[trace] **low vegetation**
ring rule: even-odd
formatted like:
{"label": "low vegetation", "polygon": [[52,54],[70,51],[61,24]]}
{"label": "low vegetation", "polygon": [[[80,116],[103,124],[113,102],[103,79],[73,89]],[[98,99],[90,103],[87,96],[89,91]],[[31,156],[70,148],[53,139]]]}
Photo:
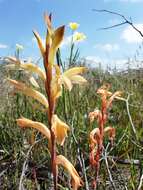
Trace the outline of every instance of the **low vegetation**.
{"label": "low vegetation", "polygon": [[[119,72],[115,70],[111,73],[100,69],[85,68],[86,64],[78,60],[78,50],[74,49],[76,40],[82,40],[86,38],[84,34],[76,34],[72,40],[70,54],[66,68],[61,59],[59,47],[64,35],[64,26],[54,30],[51,24],[51,16],[45,15],[45,20],[47,25],[46,46],[43,46],[41,39],[38,33],[34,31],[43,59],[45,71],[33,63],[25,62],[19,59],[19,51],[16,57],[7,57],[1,67],[1,86],[0,90],[1,96],[0,129],[0,189],[58,189],[62,190],[75,189],[84,189],[88,190],[93,189],[126,189],[141,190],[143,187],[143,109],[142,103],[143,97],[143,69],[138,69],[134,70],[129,68],[126,72]],[[79,26],[75,23],[70,23],[71,30],[76,30]],[[60,165],[64,167],[64,169]]]}

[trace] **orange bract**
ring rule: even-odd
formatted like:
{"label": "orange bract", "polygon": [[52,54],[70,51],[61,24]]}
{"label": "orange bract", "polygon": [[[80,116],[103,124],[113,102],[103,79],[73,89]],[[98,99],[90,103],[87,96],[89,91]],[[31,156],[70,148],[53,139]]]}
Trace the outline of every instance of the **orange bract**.
{"label": "orange bract", "polygon": [[69,69],[64,72],[61,77],[62,82],[65,87],[66,88],[70,91],[71,91],[73,84],[85,84],[87,82],[86,79],[83,79],[85,78],[79,75],[83,73],[87,70],[85,67],[75,67],[70,69]]}
{"label": "orange bract", "polygon": [[63,145],[66,137],[67,137],[67,133],[70,129],[69,126],[58,118],[57,115],[53,115],[52,120],[52,130],[54,131],[56,138],[57,143],[61,145]]}
{"label": "orange bract", "polygon": [[17,124],[21,127],[23,128],[28,127],[36,129],[40,132],[46,137],[47,137],[48,140],[51,145],[51,137],[50,130],[46,127],[48,126],[46,126],[42,123],[34,121],[31,120],[23,117],[18,119],[17,120]]}
{"label": "orange bract", "polygon": [[74,167],[71,163],[71,162],[68,161],[64,156],[60,155],[58,155],[56,159],[56,161],[57,165],[61,165],[69,172],[72,177],[72,184],[73,190],[77,190],[79,187],[83,185],[83,182],[77,172]]}
{"label": "orange bract", "polygon": [[27,87],[24,83],[16,81],[17,80],[8,79],[11,84],[14,85],[15,89],[18,91],[22,92],[22,93],[35,99],[45,106],[47,108],[49,107],[48,102],[45,96],[41,93],[29,87]]}

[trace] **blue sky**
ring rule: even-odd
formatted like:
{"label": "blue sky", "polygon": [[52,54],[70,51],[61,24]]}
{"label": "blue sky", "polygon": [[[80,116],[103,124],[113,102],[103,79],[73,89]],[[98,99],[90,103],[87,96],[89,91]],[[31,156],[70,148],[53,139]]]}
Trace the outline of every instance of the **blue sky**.
{"label": "blue sky", "polygon": [[68,22],[76,22],[80,24],[78,31],[83,33],[88,37],[85,41],[78,44],[77,45],[80,49],[81,56],[93,61],[93,64],[96,64],[96,62],[101,61],[106,64],[108,63],[111,67],[115,64],[119,65],[125,62],[130,56],[133,60],[137,50],[142,55],[142,40],[138,34],[134,31],[127,25],[112,29],[108,30],[97,30],[98,28],[112,25],[118,23],[123,20],[117,16],[103,13],[92,12],[92,9],[105,9],[118,12],[126,16],[127,18],[132,17],[133,22],[138,28],[143,30],[143,0],[0,0],[0,56],[13,55],[15,50],[15,43],[23,44],[24,48],[22,55],[24,58],[31,57],[35,60],[39,58],[40,54],[39,54],[37,46],[33,38],[32,30],[36,29],[41,35],[43,39],[45,34],[46,28],[43,19],[43,14],[45,11],[52,12],[53,15],[54,27],[56,27],[63,24],[67,25],[65,35],[64,44],[61,49],[64,59],[67,55],[68,58],[69,48],[69,44],[67,40],[70,35],[71,35],[71,31],[68,26]]}

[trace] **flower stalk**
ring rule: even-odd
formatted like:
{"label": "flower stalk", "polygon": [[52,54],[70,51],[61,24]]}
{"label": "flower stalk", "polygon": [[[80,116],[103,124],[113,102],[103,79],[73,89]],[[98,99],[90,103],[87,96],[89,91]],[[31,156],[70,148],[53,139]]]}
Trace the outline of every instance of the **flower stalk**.
{"label": "flower stalk", "polygon": [[[86,71],[86,68],[82,67],[77,67],[71,68],[62,73],[59,63],[55,63],[56,54],[61,43],[63,39],[65,27],[63,25],[55,30],[52,27],[51,18],[51,14],[49,15],[45,14],[44,17],[47,28],[46,41],[45,39],[46,44],[43,45],[41,38],[37,31],[33,31],[33,32],[37,40],[38,45],[42,55],[44,64],[45,72],[35,65],[31,63],[24,63],[18,59],[12,57],[8,57],[8,60],[13,63],[10,67],[12,68],[21,69],[37,74],[43,81],[45,86],[45,90],[47,97],[40,92],[30,87],[26,84],[15,80],[9,79],[9,81],[14,87],[16,91],[21,92],[25,95],[33,98],[45,107],[47,116],[48,123],[47,126],[39,122],[30,120],[24,117],[17,119],[17,123],[20,127],[25,128],[29,127],[37,130],[41,133],[48,139],[51,156],[51,164],[53,179],[54,186],[54,190],[57,190],[57,184],[58,168],[61,164],[70,174],[72,178],[72,186],[73,190],[77,190],[83,183],[73,165],[62,155],[57,155],[57,149],[56,144],[63,146],[65,139],[70,128],[67,124],[60,120],[60,118],[55,114],[56,110],[55,110],[58,99],[62,93],[62,88],[66,88],[67,90],[71,91],[73,84],[83,84],[87,81],[80,75]],[[34,85],[37,89],[38,84],[34,78]]]}
{"label": "flower stalk", "polygon": [[89,117],[91,124],[96,118],[98,126],[98,127],[94,129],[90,132],[90,163],[93,169],[94,167],[95,169],[95,179],[93,182],[93,188],[96,189],[98,182],[100,166],[100,159],[103,149],[103,145],[105,133],[108,133],[109,139],[111,141],[111,145],[113,145],[113,141],[115,137],[115,128],[108,126],[109,127],[105,127],[106,124],[108,119],[108,110],[112,105],[113,100],[116,98],[116,99],[120,99],[121,92],[119,91],[116,92],[112,94],[109,90],[109,85],[105,85],[103,86],[97,90],[97,94],[99,94],[101,98],[101,110],[99,110],[97,109],[92,112],[89,113]]}

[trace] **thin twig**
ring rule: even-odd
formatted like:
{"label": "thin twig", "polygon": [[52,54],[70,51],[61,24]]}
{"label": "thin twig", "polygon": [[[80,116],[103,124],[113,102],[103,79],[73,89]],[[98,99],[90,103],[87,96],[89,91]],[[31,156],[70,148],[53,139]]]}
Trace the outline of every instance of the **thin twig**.
{"label": "thin twig", "polygon": [[111,14],[116,15],[122,18],[124,21],[118,24],[117,24],[110,26],[102,28],[100,28],[101,30],[105,29],[109,29],[117,27],[121,25],[128,24],[136,31],[140,34],[141,37],[143,37],[143,33],[136,27],[135,26],[133,23],[131,17],[130,20],[128,19],[123,15],[119,13],[112,11],[111,11],[104,9],[100,10],[96,9],[91,9],[94,11],[98,12],[102,12]]}
{"label": "thin twig", "polygon": [[31,146],[30,147],[25,157],[26,157],[26,158],[23,164],[22,171],[20,178],[19,186],[19,190],[24,190],[24,187],[22,181],[23,183],[23,179],[25,175],[25,173],[27,170],[28,165],[27,164],[30,153],[33,147],[33,145]]}
{"label": "thin twig", "polygon": [[133,123],[132,119],[129,108],[129,99],[131,95],[132,94],[128,94],[128,96],[125,102],[126,102],[126,106],[127,112],[131,126],[134,134],[137,140],[137,135],[135,127]]}
{"label": "thin twig", "polygon": [[106,150],[104,148],[104,158],[107,170],[109,177],[111,183],[114,190],[116,190],[116,187],[113,180],[112,175],[110,171],[108,162],[107,157]]}
{"label": "thin twig", "polygon": [[20,178],[19,186],[19,190],[24,190],[24,187],[22,181],[23,183],[23,178],[25,177],[25,173],[27,170],[28,166],[27,162],[28,163],[29,156],[33,147],[39,142],[44,139],[39,139],[41,140],[35,141],[36,142],[32,145],[31,145],[27,152],[27,154],[25,156],[25,160],[23,164],[22,171]]}
{"label": "thin twig", "polygon": [[5,174],[4,173],[9,169],[8,168],[4,169],[0,174],[0,178],[1,177]]}
{"label": "thin twig", "polygon": [[143,173],[140,178],[139,186],[138,186],[137,190],[141,190],[142,189],[143,179]]}
{"label": "thin twig", "polygon": [[117,167],[117,166],[114,160],[112,159],[113,164],[116,166],[116,169],[123,182],[122,185],[124,185],[125,190],[128,190],[127,184],[124,178],[125,177],[122,177],[121,173]]}
{"label": "thin twig", "polygon": [[106,30],[114,28],[122,25],[127,24],[127,22],[121,22],[123,23],[116,24],[111,26],[98,28],[98,30]]}

